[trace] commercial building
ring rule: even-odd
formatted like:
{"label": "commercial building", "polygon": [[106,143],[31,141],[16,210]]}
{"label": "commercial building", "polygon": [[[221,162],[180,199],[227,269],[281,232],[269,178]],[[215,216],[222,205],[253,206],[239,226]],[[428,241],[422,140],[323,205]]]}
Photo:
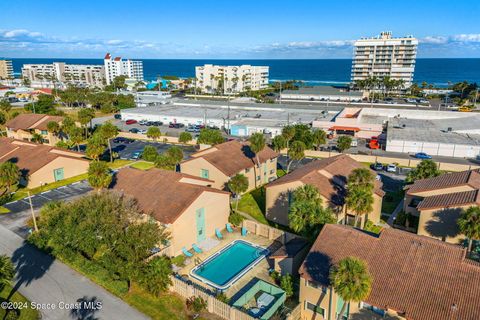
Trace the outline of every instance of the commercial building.
{"label": "commercial building", "polygon": [[338,88],[330,86],[315,86],[311,87],[301,87],[296,90],[286,90],[282,91],[280,95],[282,100],[297,100],[320,101],[336,101],[361,102],[363,98],[363,93],[356,91],[352,91],[347,88]]}
{"label": "commercial building", "polygon": [[212,93],[219,92],[223,94],[229,94],[243,92],[249,90],[260,90],[268,87],[269,71],[269,66],[253,66],[249,65],[233,66],[225,66],[206,64],[203,66],[199,66],[195,67],[196,81],[196,87],[205,93]]}
{"label": "commercial building", "polygon": [[34,135],[35,134],[40,135],[42,139],[42,143],[47,145],[54,146],[61,140],[59,135],[48,131],[47,127],[49,122],[57,122],[60,126],[64,118],[60,116],[54,116],[43,114],[20,114],[8,121],[5,125],[6,127],[7,137],[20,140],[31,141]]}
{"label": "commercial building", "polygon": [[8,138],[0,138],[0,163],[11,161],[15,163],[19,168],[21,172],[20,184],[28,188],[33,188],[79,175],[84,174],[88,171],[89,161],[83,158],[84,154],[63,149],[60,149],[45,145],[37,144],[20,140],[16,140]]}
{"label": "commercial building", "polygon": [[141,61],[126,59],[122,59],[121,57],[117,57],[113,58],[108,52],[104,59],[104,63],[106,83],[108,85],[112,83],[116,76],[125,76],[128,78],[133,79],[137,81],[144,81],[143,70],[143,62]]}
{"label": "commercial building", "polygon": [[[180,164],[181,172],[213,181],[212,187],[219,189],[228,189],[227,184],[230,178],[238,174],[242,174],[246,176],[248,180],[248,191],[252,190],[261,185],[266,184],[276,179],[277,160],[278,154],[267,146],[257,154],[253,153],[250,148],[248,142],[241,142],[234,140],[219,144],[195,153],[191,155],[190,159],[184,161]],[[260,163],[256,162],[258,157]]]}
{"label": "commercial building", "polygon": [[372,281],[371,291],[367,298],[360,302],[350,302],[344,314],[344,319],[369,319],[373,320],[388,319],[428,320],[437,319],[477,319],[480,308],[480,264],[468,259],[464,248],[429,238],[390,228],[383,229],[380,234],[376,235],[344,225],[327,224],[323,228],[300,269],[300,289],[301,319],[337,319],[337,315],[345,303],[333,288],[329,279],[330,270],[344,258],[353,257],[363,260],[367,265]]}
{"label": "commercial building", "polygon": [[62,62],[55,62],[51,64],[24,64],[22,68],[22,76],[25,78],[30,80],[32,87],[55,87],[56,85],[63,86],[66,84],[73,84],[79,86],[103,87],[105,79],[105,74],[104,67],[100,65],[91,65],[69,64]]}
{"label": "commercial building", "polygon": [[13,79],[14,77],[13,70],[12,61],[8,60],[0,60],[0,80],[7,79]]}
{"label": "commercial building", "polygon": [[391,32],[382,32],[379,37],[369,38],[365,38],[355,41],[354,46],[354,56],[351,75],[352,82],[359,80],[363,80],[369,77],[383,78],[388,76],[392,79],[404,81],[405,87],[409,87],[412,83],[415,66],[418,40],[411,36],[397,38],[393,38]]}
{"label": "commercial building", "polygon": [[467,171],[450,173],[443,174],[437,177],[415,181],[412,185],[407,186],[404,204],[404,212],[414,216],[419,225],[410,225],[407,218],[407,227],[412,228],[418,234],[457,244],[462,242],[466,237],[459,232],[457,224],[457,220],[464,209],[473,206],[480,206],[480,169]]}
{"label": "commercial building", "polygon": [[[347,178],[354,169],[365,167],[362,164],[356,161],[346,154],[320,160],[315,160],[301,167],[269,184],[265,187],[266,193],[266,218],[271,221],[285,226],[289,225],[288,215],[291,202],[291,196],[295,189],[307,184],[311,185],[317,188],[324,205],[332,208],[338,218],[338,222],[344,222],[348,224],[354,224],[355,217],[355,213],[348,210],[345,205],[346,188]],[[381,209],[384,194],[381,181],[375,181],[373,211],[359,218],[362,227],[368,219],[377,225],[380,221]]]}
{"label": "commercial building", "polygon": [[170,256],[176,256],[182,254],[182,249],[190,250],[193,244],[197,244],[200,248],[207,239],[215,236],[215,229],[221,230],[225,228],[230,211],[229,201],[230,197],[228,192],[209,187],[213,181],[181,173],[153,168],[146,171],[132,168],[123,168],[115,174],[112,184],[112,189],[123,193],[136,199],[140,209],[164,227],[170,236],[168,243],[162,246],[162,252]]}
{"label": "commercial building", "polygon": [[137,107],[143,107],[163,105],[169,103],[172,97],[170,92],[162,91],[140,91],[134,93],[135,101]]}

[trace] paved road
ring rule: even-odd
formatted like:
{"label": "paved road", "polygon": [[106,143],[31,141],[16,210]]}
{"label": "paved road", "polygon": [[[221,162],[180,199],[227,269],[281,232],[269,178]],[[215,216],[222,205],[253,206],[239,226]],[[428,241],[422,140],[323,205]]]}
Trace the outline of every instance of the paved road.
{"label": "paved road", "polygon": [[[24,239],[14,233],[3,226],[0,226],[0,253],[10,255],[16,266],[17,272],[17,282],[15,287],[33,303],[45,305],[45,309],[41,310],[42,319],[54,320],[79,319],[110,319],[114,320],[121,319],[149,319],[147,317],[80,274],[32,246],[25,243]],[[86,308],[78,309],[78,312],[62,309],[62,304],[72,304],[86,302],[101,303],[101,308]],[[56,309],[46,309],[48,305]]]}
{"label": "paved road", "polygon": [[[134,142],[126,144],[122,143],[115,143],[112,141],[112,151],[118,153],[119,157],[123,159],[132,159],[133,153],[138,152],[142,152],[145,146],[149,145],[155,147],[160,154],[168,150],[172,145],[163,143],[147,142],[139,140],[134,140]],[[184,159],[188,159],[192,153],[197,152],[193,146],[186,146],[178,145],[182,150],[184,155]]]}

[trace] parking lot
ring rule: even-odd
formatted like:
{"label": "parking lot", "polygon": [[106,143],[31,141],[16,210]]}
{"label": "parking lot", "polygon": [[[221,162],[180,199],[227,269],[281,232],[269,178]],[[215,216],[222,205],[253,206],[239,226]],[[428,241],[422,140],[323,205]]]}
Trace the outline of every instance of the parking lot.
{"label": "parking lot", "polygon": [[[138,152],[142,152],[146,145],[155,147],[160,154],[168,150],[173,144],[169,144],[158,142],[149,142],[137,140],[132,140],[132,143],[116,143],[112,141],[112,151],[117,153],[121,159],[134,159],[134,154]],[[184,159],[189,158],[192,153],[196,152],[195,147],[191,146],[186,146],[178,145],[182,150],[184,155]]]}

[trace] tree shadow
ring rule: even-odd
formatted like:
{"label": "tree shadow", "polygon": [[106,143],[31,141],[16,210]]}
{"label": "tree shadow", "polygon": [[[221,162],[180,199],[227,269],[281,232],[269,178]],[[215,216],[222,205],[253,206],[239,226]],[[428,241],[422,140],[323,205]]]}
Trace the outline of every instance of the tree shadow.
{"label": "tree shadow", "polygon": [[330,284],[329,276],[331,267],[332,267],[332,262],[330,257],[321,252],[311,251],[307,256],[303,264],[303,270],[300,272],[307,272],[314,281],[324,286],[329,286]]}
{"label": "tree shadow", "polygon": [[386,314],[383,316],[377,314],[372,311],[364,309],[361,309],[357,311],[357,312],[349,314],[349,319],[354,320],[378,320],[382,319],[389,320],[399,320],[403,318],[397,316],[393,316]]}
{"label": "tree shadow", "polygon": [[17,275],[16,276],[17,281],[15,285],[12,289],[7,299],[9,300],[18,289],[23,285],[28,286],[33,281],[42,278],[46,272],[54,262],[55,258],[48,254],[41,251],[34,246],[24,241],[22,246],[15,250],[12,256],[12,261],[15,266]]}
{"label": "tree shadow", "polygon": [[462,211],[460,208],[449,208],[437,211],[432,214],[432,218],[427,222],[425,226],[425,230],[433,237],[441,238],[443,242],[449,237],[455,237],[459,234],[459,230],[457,225],[457,221]]}
{"label": "tree shadow", "polygon": [[71,318],[78,320],[97,320],[101,318],[94,317],[96,313],[101,310],[102,302],[95,297],[96,296],[90,297],[84,296],[76,300],[76,304],[78,305],[78,308],[73,308],[70,312]]}

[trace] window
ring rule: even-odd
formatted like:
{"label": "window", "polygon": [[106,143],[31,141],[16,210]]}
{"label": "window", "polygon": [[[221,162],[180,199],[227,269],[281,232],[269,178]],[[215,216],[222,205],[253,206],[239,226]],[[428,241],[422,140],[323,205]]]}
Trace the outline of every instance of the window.
{"label": "window", "polygon": [[41,134],[43,135],[47,135],[48,133],[48,131],[46,130],[41,130]]}
{"label": "window", "polygon": [[209,170],[205,169],[201,169],[201,177],[207,179],[209,179]]}
{"label": "window", "polygon": [[256,179],[258,181],[262,180],[261,179],[261,176],[257,176]]}
{"label": "window", "polygon": [[327,292],[327,287],[320,285],[320,284],[313,281],[306,280],[306,284],[309,288],[310,287],[321,290],[323,294],[326,294]]}
{"label": "window", "polygon": [[270,174],[274,174],[274,170],[272,170],[274,169],[270,170]]}
{"label": "window", "polygon": [[307,301],[305,301],[305,309],[320,314],[323,318],[325,314],[325,310],[322,308],[314,304]]}
{"label": "window", "polygon": [[251,169],[250,168],[246,168],[245,171],[245,173],[249,173]]}

